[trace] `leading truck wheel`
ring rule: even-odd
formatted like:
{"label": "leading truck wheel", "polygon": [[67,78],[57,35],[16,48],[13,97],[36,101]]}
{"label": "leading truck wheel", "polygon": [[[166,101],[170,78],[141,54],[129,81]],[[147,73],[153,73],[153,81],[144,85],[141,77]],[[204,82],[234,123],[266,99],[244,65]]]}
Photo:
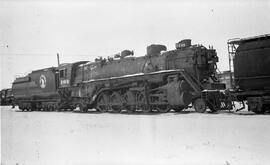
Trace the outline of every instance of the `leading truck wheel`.
{"label": "leading truck wheel", "polygon": [[195,109],[196,112],[200,113],[204,113],[206,110],[206,102],[201,98],[197,98],[193,103],[193,105]]}

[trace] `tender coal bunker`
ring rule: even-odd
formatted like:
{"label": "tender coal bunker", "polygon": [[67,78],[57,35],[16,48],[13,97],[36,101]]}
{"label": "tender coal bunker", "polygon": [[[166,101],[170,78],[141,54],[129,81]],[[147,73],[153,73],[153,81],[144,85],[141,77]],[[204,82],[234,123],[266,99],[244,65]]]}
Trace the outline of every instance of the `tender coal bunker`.
{"label": "tender coal bunker", "polygon": [[241,89],[245,90],[246,89],[270,89],[270,37],[259,40],[253,40],[245,42],[240,44],[236,51],[236,53],[234,61],[234,71],[235,81],[240,88]]}

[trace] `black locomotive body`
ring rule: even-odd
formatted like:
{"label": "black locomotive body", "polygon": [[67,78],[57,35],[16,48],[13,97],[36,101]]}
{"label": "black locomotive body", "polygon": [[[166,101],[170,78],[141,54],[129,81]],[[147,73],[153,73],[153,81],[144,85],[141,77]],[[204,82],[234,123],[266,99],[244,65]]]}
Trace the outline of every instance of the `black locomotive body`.
{"label": "black locomotive body", "polygon": [[125,110],[132,112],[139,110],[146,112],[154,111],[163,112],[168,112],[171,108],[176,111],[180,111],[192,103],[198,112],[204,112],[207,106],[212,110],[217,110],[222,108],[221,99],[219,99],[221,94],[217,89],[225,89],[224,84],[217,83],[216,74],[216,62],[218,62],[218,58],[214,49],[208,49],[201,45],[191,45],[191,40],[184,40],[176,44],[176,50],[166,51],[166,47],[162,45],[151,45],[147,47],[147,55],[139,57],[132,57],[133,51],[124,50],[113,58],[104,59],[100,58],[93,62],[84,61],[66,64],[61,64],[60,66],[32,72],[32,73],[25,77],[16,79],[13,85],[14,95],[17,103],[21,109],[41,109],[45,110],[66,108],[73,109],[77,107],[83,112],[93,108],[103,112],[111,111],[118,112]]}
{"label": "black locomotive body", "polygon": [[[160,112],[166,112],[172,109],[179,111],[186,107],[191,103],[195,104],[195,109],[199,112],[204,112],[207,105],[213,110],[220,109],[221,105],[220,100],[215,99],[213,95],[217,96],[221,93],[215,90],[225,88],[224,84],[219,84],[216,80],[216,62],[218,62],[218,58],[214,49],[208,49],[201,45],[191,45],[191,40],[184,40],[176,44],[176,50],[166,51],[166,47],[162,45],[151,45],[147,47],[147,55],[139,57],[131,57],[126,54],[120,53],[116,59],[98,59],[94,62],[85,62],[75,66],[67,65],[59,68],[60,72],[66,72],[66,70],[73,70],[73,76],[68,76],[60,78],[60,82],[59,90],[66,93],[73,101],[74,107],[79,106],[82,111],[87,111],[88,108],[95,108],[103,112],[111,110],[117,112],[124,110],[131,111],[141,110],[148,112],[152,110],[156,110]],[[207,100],[210,95],[212,99]],[[207,97],[202,98],[202,94]]]}
{"label": "black locomotive body", "polygon": [[234,52],[233,51],[234,77],[234,94],[238,101],[247,101],[248,105],[248,109],[257,113],[262,113],[266,110],[270,108],[270,35],[264,35],[260,36],[252,37],[242,39],[232,40],[228,42],[229,46],[233,48]]}

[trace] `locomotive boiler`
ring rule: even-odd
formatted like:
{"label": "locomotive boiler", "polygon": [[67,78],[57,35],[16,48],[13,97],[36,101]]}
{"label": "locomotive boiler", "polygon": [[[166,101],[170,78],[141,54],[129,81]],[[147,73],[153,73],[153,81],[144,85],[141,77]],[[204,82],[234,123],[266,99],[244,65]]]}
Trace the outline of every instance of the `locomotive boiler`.
{"label": "locomotive boiler", "polygon": [[176,44],[176,50],[166,51],[168,49],[163,45],[156,45],[154,44],[147,47],[147,52],[145,56],[138,57],[134,57],[128,56],[129,54],[124,54],[127,56],[119,56],[119,58],[113,59],[98,59],[94,62],[90,62],[83,64],[77,68],[77,76],[79,82],[82,79],[84,81],[96,79],[115,77],[134,74],[139,73],[147,73],[160,71],[165,70],[181,69],[185,69],[188,73],[196,77],[197,80],[203,82],[203,80],[208,81],[209,78],[215,81],[216,66],[216,62],[218,62],[218,58],[214,49],[207,49],[203,46],[199,45],[191,45],[191,40],[184,40]]}

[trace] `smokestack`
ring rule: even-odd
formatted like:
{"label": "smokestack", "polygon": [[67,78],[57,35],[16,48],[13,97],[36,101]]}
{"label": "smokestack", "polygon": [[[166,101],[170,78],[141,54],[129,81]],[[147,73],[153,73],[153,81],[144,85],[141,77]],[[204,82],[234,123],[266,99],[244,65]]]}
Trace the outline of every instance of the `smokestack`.
{"label": "smokestack", "polygon": [[57,53],[57,58],[58,68],[60,66],[59,53]]}

